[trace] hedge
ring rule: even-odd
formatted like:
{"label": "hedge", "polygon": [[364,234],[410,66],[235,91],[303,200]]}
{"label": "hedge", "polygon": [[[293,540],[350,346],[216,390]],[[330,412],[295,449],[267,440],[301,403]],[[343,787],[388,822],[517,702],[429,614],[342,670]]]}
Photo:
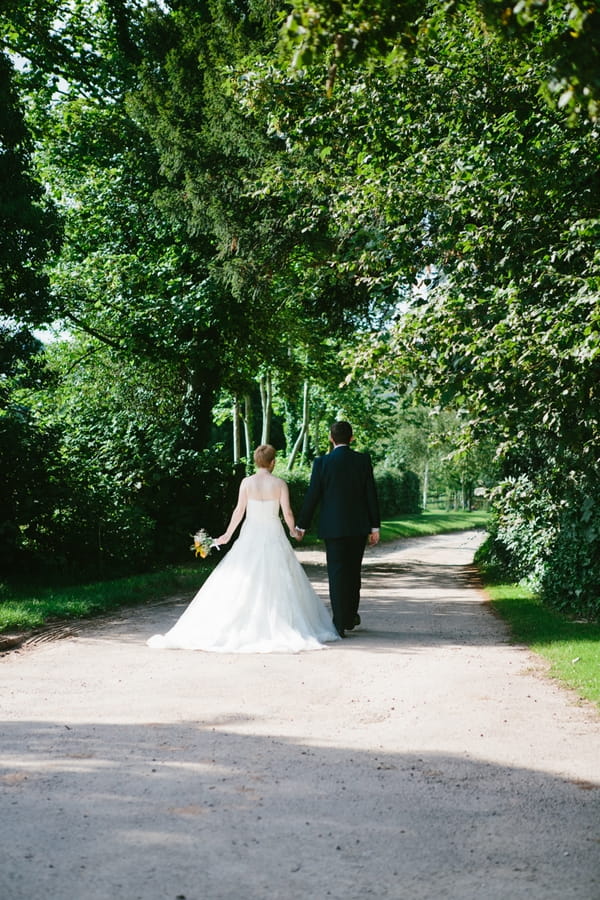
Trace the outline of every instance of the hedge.
{"label": "hedge", "polygon": [[[420,513],[420,485],[418,477],[414,472],[390,468],[377,467],[374,472],[382,520],[400,515]],[[291,506],[297,516],[299,512],[310,480],[310,471],[306,469],[299,469],[283,476],[288,483],[290,494]]]}

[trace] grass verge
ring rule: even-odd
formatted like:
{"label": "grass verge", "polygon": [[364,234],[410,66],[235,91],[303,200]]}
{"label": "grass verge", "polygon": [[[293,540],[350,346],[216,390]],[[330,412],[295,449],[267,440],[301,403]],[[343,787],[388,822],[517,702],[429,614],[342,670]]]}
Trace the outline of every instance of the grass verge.
{"label": "grass verge", "polygon": [[73,586],[35,587],[25,584],[18,586],[0,585],[0,634],[37,628],[51,621],[84,618],[107,613],[119,608],[166,597],[174,594],[195,592],[214,567],[209,563],[189,566],[171,567],[162,571],[101,582]]}
{"label": "grass verge", "polygon": [[516,642],[523,643],[550,663],[550,675],[564,684],[576,690],[581,697],[600,705],[600,624],[570,620],[560,613],[544,606],[529,590],[517,585],[498,582],[483,570],[482,575],[486,592],[490,597],[492,606],[507,623]]}
{"label": "grass verge", "polygon": [[408,537],[425,536],[455,531],[485,528],[490,514],[483,510],[465,511],[458,511],[428,510],[419,514],[409,515],[396,520],[386,520],[382,522],[381,539],[387,541]]}

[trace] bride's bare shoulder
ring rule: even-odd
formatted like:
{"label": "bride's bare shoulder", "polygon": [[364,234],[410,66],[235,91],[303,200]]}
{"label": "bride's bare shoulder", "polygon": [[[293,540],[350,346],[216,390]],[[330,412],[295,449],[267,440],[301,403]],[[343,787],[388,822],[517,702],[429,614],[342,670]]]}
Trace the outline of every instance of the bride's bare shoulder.
{"label": "bride's bare shoulder", "polygon": [[278,485],[277,486],[279,490],[280,495],[283,494],[288,494],[289,490],[287,482],[281,478],[277,478]]}
{"label": "bride's bare shoulder", "polygon": [[239,490],[241,494],[245,494],[247,495],[252,492],[253,484],[253,476],[245,476],[240,483]]}

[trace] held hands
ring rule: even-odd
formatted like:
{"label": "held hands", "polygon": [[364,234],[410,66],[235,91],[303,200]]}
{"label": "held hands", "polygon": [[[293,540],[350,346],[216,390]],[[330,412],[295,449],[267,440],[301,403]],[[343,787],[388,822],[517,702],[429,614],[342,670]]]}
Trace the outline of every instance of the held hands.
{"label": "held hands", "polygon": [[380,534],[379,530],[371,532],[368,536],[368,544],[371,546],[375,546],[379,542],[380,538]]}
{"label": "held hands", "polygon": [[296,527],[294,529],[290,531],[290,536],[295,539],[295,540],[300,541],[303,539],[305,531]]}

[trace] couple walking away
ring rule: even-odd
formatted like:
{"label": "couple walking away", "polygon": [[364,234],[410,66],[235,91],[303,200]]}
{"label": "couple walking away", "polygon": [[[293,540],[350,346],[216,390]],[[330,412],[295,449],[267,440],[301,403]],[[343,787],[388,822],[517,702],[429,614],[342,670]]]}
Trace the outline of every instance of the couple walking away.
{"label": "couple walking away", "polygon": [[[330,430],[331,452],[314,460],[310,484],[296,523],[291,507],[287,483],[272,474],[275,463],[275,449],[269,444],[259,446],[254,454],[257,472],[241,481],[238,500],[225,533],[215,540],[218,545],[227,544],[244,518],[238,540],[222,562],[216,567],[177,622],[165,635],[154,635],[147,643],[154,648],[203,650],[217,652],[293,652],[322,649],[325,643],[338,640],[361,621],[358,614],[362,557],[366,543],[375,544],[379,541],[379,511],[370,456],[351,450],[352,428],[348,422],[336,422]],[[319,504],[319,536],[325,540],[333,622],[298,561],[286,537],[279,516],[280,509],[292,537],[301,541]]]}

